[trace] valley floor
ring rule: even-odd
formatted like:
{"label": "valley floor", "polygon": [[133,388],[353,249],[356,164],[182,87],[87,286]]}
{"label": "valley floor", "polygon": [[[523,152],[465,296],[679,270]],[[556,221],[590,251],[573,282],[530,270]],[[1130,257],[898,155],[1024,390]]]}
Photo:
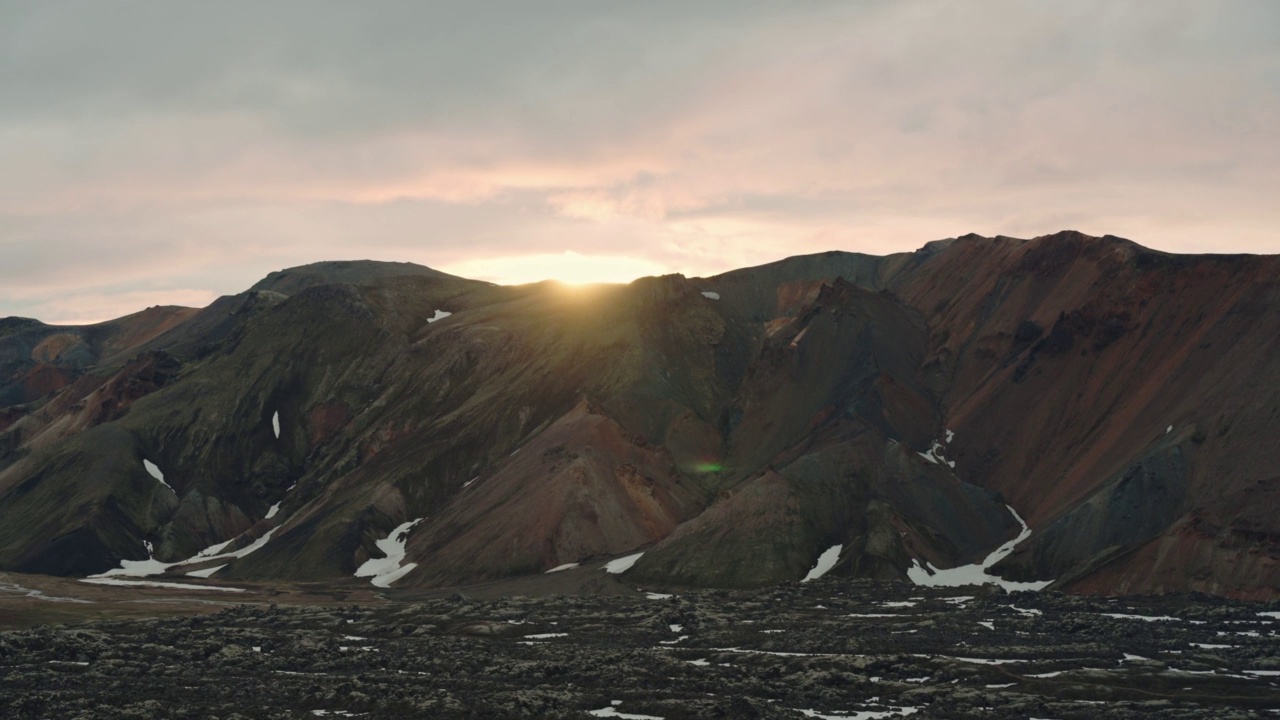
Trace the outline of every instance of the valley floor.
{"label": "valley floor", "polygon": [[[475,599],[460,594],[411,602],[374,596],[301,603],[302,595],[256,596],[250,605],[219,596],[198,615],[190,599],[174,599],[169,617],[98,619],[86,613],[77,624],[31,626],[0,632],[0,716],[8,718],[508,718],[895,718],[1280,718],[1280,606],[1187,595],[1106,599],[1039,593],[1008,594],[996,588],[921,588],[903,584],[825,579],[753,591],[711,591]],[[7,595],[50,606],[91,605],[43,600],[14,591],[23,576],[4,576]],[[75,620],[74,608],[55,618],[58,623]]]}

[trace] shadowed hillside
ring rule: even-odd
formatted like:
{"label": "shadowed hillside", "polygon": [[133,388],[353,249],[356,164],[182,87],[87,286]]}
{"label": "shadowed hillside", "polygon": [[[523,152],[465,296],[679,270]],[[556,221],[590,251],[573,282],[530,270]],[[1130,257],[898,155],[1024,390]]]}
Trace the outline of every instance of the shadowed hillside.
{"label": "shadowed hillside", "polygon": [[823,555],[831,575],[903,580],[911,567],[951,568],[981,561],[1028,526],[1031,535],[987,571],[1015,581],[1052,581],[1060,589],[1101,593],[1194,590],[1244,597],[1275,598],[1280,590],[1280,477],[1270,460],[1280,418],[1280,264],[1274,256],[1169,256],[1117,238],[1065,232],[1032,240],[965,236],[886,258],[839,252],[794,258],[709,278],[661,277],[578,289],[557,283],[497,287],[407,264],[360,262],[320,263],[273,273],[249,290],[201,309],[159,308],[91,327],[55,327],[19,318],[0,319],[0,569],[82,576],[149,560],[159,574],[211,571],[213,579],[350,580],[366,561],[404,550],[375,581],[403,586],[449,586],[541,573],[554,568],[643,552],[626,577],[654,584],[745,587],[802,579]]}

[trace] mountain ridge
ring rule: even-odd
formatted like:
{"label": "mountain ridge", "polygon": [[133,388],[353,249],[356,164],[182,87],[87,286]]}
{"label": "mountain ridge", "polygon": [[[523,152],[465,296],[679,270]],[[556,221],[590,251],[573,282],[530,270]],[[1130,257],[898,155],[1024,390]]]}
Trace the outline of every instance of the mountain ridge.
{"label": "mountain ridge", "polygon": [[[964,235],[885,257],[836,251],[795,257],[705,278],[676,275],[568,290],[555,284],[496,286],[408,264],[347,261],[288,268],[204,309],[151,310],[51,343],[49,326],[0,319],[0,569],[87,575],[148,554],[175,563],[221,541],[247,547],[270,531],[270,540],[214,578],[348,580],[393,527],[425,517],[407,536],[406,561],[417,564],[396,585],[462,585],[644,550],[627,577],[654,584],[752,586],[800,579],[828,547],[841,546],[833,574],[902,579],[914,560],[946,568],[978,561],[1020,531],[1005,502],[1025,518],[1034,532],[995,568],[1011,580],[1057,580],[1056,587],[1083,592],[1194,590],[1246,597],[1277,596],[1280,529],[1268,516],[1280,479],[1265,473],[1265,438],[1280,428],[1280,368],[1271,361],[1280,331],[1280,258],[1248,255],[1170,255],[1118,238],[1067,231],[1030,240]],[[163,469],[171,490],[143,472],[143,458]]]}

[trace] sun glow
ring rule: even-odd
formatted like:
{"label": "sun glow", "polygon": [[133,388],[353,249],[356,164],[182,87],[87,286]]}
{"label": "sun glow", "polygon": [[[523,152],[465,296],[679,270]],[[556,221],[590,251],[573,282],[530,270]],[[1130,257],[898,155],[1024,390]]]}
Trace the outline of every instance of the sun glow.
{"label": "sun glow", "polygon": [[664,274],[670,271],[664,266],[651,260],[615,255],[585,255],[570,251],[557,254],[538,254],[489,259],[466,260],[440,269],[446,272],[468,278],[484,280],[501,284],[520,284],[550,280],[576,285],[596,283],[626,283],[641,277]]}

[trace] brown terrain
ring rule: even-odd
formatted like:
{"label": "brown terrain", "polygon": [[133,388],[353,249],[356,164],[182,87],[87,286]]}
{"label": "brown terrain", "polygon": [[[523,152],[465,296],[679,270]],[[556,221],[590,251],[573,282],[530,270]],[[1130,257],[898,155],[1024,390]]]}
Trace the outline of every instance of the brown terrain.
{"label": "brown terrain", "polygon": [[[175,564],[226,540],[228,547],[148,579],[200,584],[325,582],[369,587],[360,566],[388,555],[385,538],[400,526],[407,544],[395,588],[437,588],[520,579],[572,584],[591,562],[644,552],[624,577],[653,587],[756,587],[801,579],[829,547],[841,546],[830,575],[900,581],[916,560],[943,569],[979,561],[1021,531],[1010,505],[1032,531],[991,573],[1087,595],[1195,591],[1255,600],[1280,598],[1280,475],[1272,459],[1280,419],[1280,256],[1170,256],[1119,238],[1065,232],[1032,240],[964,236],[885,258],[838,252],[799,257],[710,278],[658,277],[615,286],[494,286],[403,263],[323,263],[273,273],[251,289],[201,309],[157,308],[92,327],[58,327],[20,318],[0,319],[0,571],[82,577],[146,559]],[[184,573],[221,567],[207,581]],[[164,485],[150,474],[144,460],[163,471]]]}

